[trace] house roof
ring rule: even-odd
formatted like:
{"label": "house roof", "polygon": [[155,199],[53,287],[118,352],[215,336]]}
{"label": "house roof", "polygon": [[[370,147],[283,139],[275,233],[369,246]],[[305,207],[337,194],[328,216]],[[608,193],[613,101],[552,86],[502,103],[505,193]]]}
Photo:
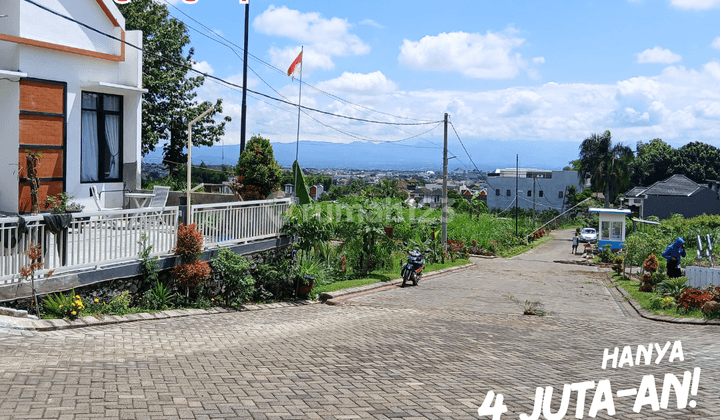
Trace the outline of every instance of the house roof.
{"label": "house roof", "polygon": [[647,195],[678,196],[689,196],[691,195],[701,188],[701,186],[683,175],[676,174],[665,180],[659,181],[647,188],[643,194]]}
{"label": "house roof", "polygon": [[647,189],[647,187],[634,187],[624,195],[627,197],[638,197],[638,196],[643,194]]}
{"label": "house roof", "polygon": [[623,209],[601,208],[590,208],[589,207],[588,212],[593,213],[603,213],[624,214],[631,214],[631,210],[627,209]]}

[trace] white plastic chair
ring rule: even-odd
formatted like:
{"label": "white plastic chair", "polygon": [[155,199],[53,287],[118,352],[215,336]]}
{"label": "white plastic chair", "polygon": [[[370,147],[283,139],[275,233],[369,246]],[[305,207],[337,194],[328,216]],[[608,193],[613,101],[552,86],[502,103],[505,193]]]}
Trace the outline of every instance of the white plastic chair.
{"label": "white plastic chair", "polygon": [[166,205],[170,190],[170,186],[161,186],[155,185],[153,188],[153,192],[154,196],[151,199],[147,207],[150,208],[160,208],[164,209]]}
{"label": "white plastic chair", "polygon": [[98,191],[96,186],[93,184],[90,188],[90,194],[93,198],[96,205],[98,209],[98,211],[113,211],[122,210],[122,208],[108,208],[104,207],[101,203],[100,197],[100,193]]}
{"label": "white plastic chair", "polygon": [[[92,196],[95,203],[97,207],[99,212],[110,212],[124,210],[121,208],[109,208],[105,207],[101,204],[100,195],[95,185],[90,186],[90,195]],[[110,227],[114,229],[118,229],[119,227],[116,221],[112,220],[109,225],[107,221],[104,221],[105,224]],[[104,219],[101,215],[100,220]]]}
{"label": "white plastic chair", "polygon": [[153,188],[153,193],[154,195],[146,208],[152,209],[154,215],[154,219],[158,226],[164,226],[163,215],[171,187],[167,186],[161,186],[155,185]]}

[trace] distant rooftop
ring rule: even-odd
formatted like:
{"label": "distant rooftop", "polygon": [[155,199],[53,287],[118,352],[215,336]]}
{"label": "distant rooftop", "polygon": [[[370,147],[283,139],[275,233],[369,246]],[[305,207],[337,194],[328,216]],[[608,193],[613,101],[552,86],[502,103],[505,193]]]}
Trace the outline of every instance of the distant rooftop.
{"label": "distant rooftop", "polygon": [[639,194],[647,195],[678,196],[690,196],[698,190],[703,187],[683,175],[676,174],[665,180],[656,182]]}

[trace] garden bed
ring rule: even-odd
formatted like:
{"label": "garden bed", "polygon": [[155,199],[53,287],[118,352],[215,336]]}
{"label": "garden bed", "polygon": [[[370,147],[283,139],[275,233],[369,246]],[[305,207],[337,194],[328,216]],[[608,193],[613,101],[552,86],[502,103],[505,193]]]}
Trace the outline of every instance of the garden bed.
{"label": "garden bed", "polygon": [[720,324],[720,313],[705,314],[700,308],[691,308],[685,309],[678,305],[674,298],[672,302],[668,299],[664,305],[662,301],[670,296],[663,296],[653,292],[644,292],[639,290],[642,283],[635,279],[613,273],[611,286],[617,287],[625,297],[633,306],[637,305],[636,309],[642,315],[642,311],[638,310],[638,307],[646,312],[646,318],[665,321],[677,320],[695,324],[710,320],[714,323]]}

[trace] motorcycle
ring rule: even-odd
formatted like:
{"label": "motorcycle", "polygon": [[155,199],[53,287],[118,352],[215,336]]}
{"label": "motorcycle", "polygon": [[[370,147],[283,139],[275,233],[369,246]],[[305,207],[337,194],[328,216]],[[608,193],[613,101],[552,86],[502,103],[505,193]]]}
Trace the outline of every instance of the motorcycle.
{"label": "motorcycle", "polygon": [[411,282],[415,287],[422,276],[422,272],[425,267],[425,260],[423,254],[416,250],[408,250],[407,262],[402,267],[401,273],[403,280],[402,287],[404,287],[407,282]]}

